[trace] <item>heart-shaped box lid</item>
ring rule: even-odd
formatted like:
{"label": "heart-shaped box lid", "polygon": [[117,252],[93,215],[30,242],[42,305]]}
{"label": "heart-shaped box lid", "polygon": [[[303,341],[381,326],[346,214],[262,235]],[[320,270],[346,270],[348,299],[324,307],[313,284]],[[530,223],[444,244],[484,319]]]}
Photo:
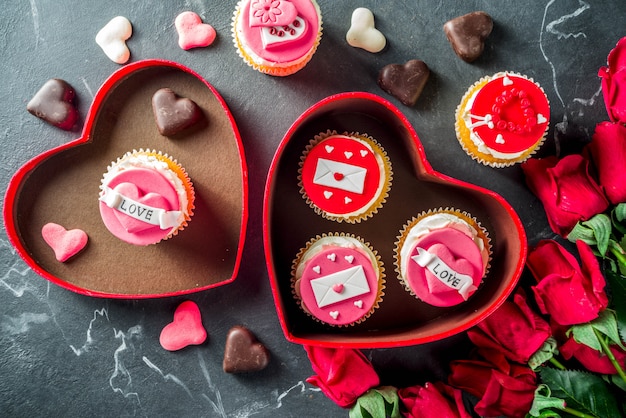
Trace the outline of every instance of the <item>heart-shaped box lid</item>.
{"label": "heart-shaped box lid", "polygon": [[[405,116],[391,103],[374,94],[362,92],[349,92],[327,97],[305,111],[288,130],[278,148],[271,165],[265,189],[264,208],[264,240],[266,261],[273,294],[283,332],[289,341],[301,344],[335,347],[378,348],[412,345],[431,342],[457,334],[475,325],[492,313],[514,289],[523,270],[527,251],[526,234],[518,216],[510,205],[495,192],[449,177],[434,170],[427,161],[423,147],[415,131]],[[477,291],[468,301],[451,308],[440,308],[428,305],[408,293],[398,279],[394,264],[395,243],[403,225],[413,217],[424,211],[447,207],[466,211],[476,218],[489,233],[493,252],[489,272]],[[328,130],[365,133],[375,138],[389,155],[393,171],[393,182],[386,202],[373,217],[356,224],[340,223],[325,219],[314,212],[300,194],[297,177],[300,159],[307,144],[315,135]],[[345,233],[361,237],[377,251],[384,265],[386,285],[380,306],[364,322],[346,327],[333,327],[314,320],[301,309],[293,294],[291,283],[292,263],[298,252],[312,238],[327,233]]]}
{"label": "heart-shaped box lid", "polygon": [[[207,289],[229,283],[236,278],[242,256],[247,222],[248,176],[243,147],[236,123],[224,100],[212,86],[195,72],[178,63],[162,60],[145,60],[126,65],[111,75],[98,90],[88,113],[81,137],[37,156],[20,168],[11,179],[5,196],[4,221],[9,238],[19,254],[34,271],[56,284],[84,295],[117,298],[146,298],[179,295]],[[168,154],[182,165],[193,182],[196,196],[194,214],[188,226],[176,236],[155,245],[135,246],[119,240],[106,229],[99,214],[98,198],[101,179],[111,162],[134,149],[153,149]],[[169,138],[159,134],[151,103],[154,93],[161,88],[171,88],[177,95],[193,100],[203,112],[204,120],[183,133]],[[42,226],[48,223],[56,223],[68,229],[83,229],[90,238],[86,248],[63,264],[57,261],[52,250],[44,241],[41,234]]]}

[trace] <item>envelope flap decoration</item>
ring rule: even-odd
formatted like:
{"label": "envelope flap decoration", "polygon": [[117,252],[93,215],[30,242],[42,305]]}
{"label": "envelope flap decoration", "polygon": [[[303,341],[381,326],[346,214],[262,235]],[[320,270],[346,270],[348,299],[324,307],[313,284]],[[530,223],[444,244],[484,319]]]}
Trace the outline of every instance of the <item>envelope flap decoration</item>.
{"label": "envelope flap decoration", "polygon": [[317,303],[320,308],[326,306],[368,293],[370,290],[365,273],[361,265],[357,265],[310,281],[311,286]]}

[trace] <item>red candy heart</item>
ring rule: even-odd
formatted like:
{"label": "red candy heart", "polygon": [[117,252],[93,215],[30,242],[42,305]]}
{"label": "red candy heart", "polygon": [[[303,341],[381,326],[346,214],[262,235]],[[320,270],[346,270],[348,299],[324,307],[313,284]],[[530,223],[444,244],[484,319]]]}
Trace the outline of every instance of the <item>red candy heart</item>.
{"label": "red candy heart", "polygon": [[43,238],[46,242],[54,251],[56,259],[61,262],[64,262],[81,251],[86,245],[88,241],[88,237],[86,233],[79,229],[66,230],[63,226],[53,223],[49,223],[44,225],[41,232]]}
{"label": "red candy heart", "polygon": [[203,326],[200,311],[197,305],[192,301],[185,301],[178,306],[174,314],[173,322],[170,323],[163,328],[159,340],[162,347],[169,351],[176,351],[191,345],[198,345],[203,343],[207,337],[207,333]]}

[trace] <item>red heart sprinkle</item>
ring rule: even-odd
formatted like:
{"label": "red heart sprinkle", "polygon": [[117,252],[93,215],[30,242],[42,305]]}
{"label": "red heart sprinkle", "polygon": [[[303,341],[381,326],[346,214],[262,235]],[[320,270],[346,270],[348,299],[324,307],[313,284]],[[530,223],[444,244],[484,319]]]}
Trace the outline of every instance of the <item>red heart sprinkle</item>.
{"label": "red heart sprinkle", "polygon": [[337,293],[342,293],[344,289],[344,285],[340,283],[337,283],[332,286],[333,291],[335,291]]}
{"label": "red heart sprinkle", "polygon": [[335,180],[340,181],[344,178],[344,175],[341,173],[337,172],[336,171],[333,175],[335,179]]}

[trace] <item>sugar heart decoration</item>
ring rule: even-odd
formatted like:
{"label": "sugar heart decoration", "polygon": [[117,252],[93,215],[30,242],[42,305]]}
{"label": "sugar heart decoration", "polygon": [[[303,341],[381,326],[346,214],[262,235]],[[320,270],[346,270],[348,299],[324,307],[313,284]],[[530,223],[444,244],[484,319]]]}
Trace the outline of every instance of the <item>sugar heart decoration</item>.
{"label": "sugar heart decoration", "polygon": [[42,236],[44,240],[54,251],[56,259],[61,262],[64,262],[78,253],[87,245],[88,237],[84,231],[79,229],[66,230],[63,226],[55,223],[47,223],[42,228]]}
{"label": "sugar heart decoration", "polygon": [[195,302],[191,301],[184,301],[176,308],[172,322],[166,325],[161,332],[159,340],[162,347],[169,351],[176,351],[191,345],[198,345],[203,343],[207,337],[207,333],[202,323],[201,314],[199,308]]}
{"label": "sugar heart decoration", "polygon": [[443,28],[447,38],[456,54],[462,59],[467,62],[471,62],[477,59],[483,53],[485,40],[490,34],[493,28],[493,22],[491,16],[485,12],[481,11],[476,11],[450,20],[445,23]]}
{"label": "sugar heart decoration", "polygon": [[351,19],[351,26],[346,35],[346,39],[349,45],[363,49],[369,52],[376,53],[382,51],[386,45],[386,38],[379,30],[375,28],[374,16],[370,9],[361,7],[354,10]]}
{"label": "sugar heart decoration", "polygon": [[266,347],[258,341],[255,335],[249,330],[242,326],[235,326],[229,330],[226,340],[223,362],[223,370],[227,373],[239,373],[260,371],[269,365],[270,354]]}
{"label": "sugar heart decoration", "polygon": [[[476,273],[474,267],[469,261],[463,258],[457,258],[451,252],[446,245],[440,244],[433,244],[428,250],[428,252],[436,256],[454,271],[458,274],[466,275],[472,278]],[[425,270],[425,275],[428,279],[428,284],[432,291],[438,288],[450,289],[435,275],[428,269]],[[471,292],[475,291],[475,286]]]}
{"label": "sugar heart decoration", "polygon": [[96,42],[102,49],[109,59],[118,64],[124,64],[130,59],[130,51],[126,44],[126,40],[132,36],[132,26],[130,21],[126,17],[118,16],[108,22],[96,35]]}
{"label": "sugar heart decoration", "polygon": [[152,98],[152,106],[158,131],[165,136],[173,136],[184,131],[199,122],[203,117],[203,113],[197,104],[190,99],[178,96],[174,91],[169,88],[163,88],[156,91]]}
{"label": "sugar heart decoration", "polygon": [[[114,189],[116,192],[127,198],[150,207],[169,210],[171,209],[166,199],[157,193],[153,193],[143,194],[135,184],[125,182],[117,185]],[[114,213],[116,217],[124,229],[130,233],[135,233],[156,227],[153,225],[134,218],[122,212],[116,210]]]}
{"label": "sugar heart decoration", "polygon": [[296,19],[298,12],[294,4],[289,1],[281,0],[274,0],[270,1],[264,0],[252,0],[250,3],[249,19],[251,27],[266,27],[285,26],[290,24]]}
{"label": "sugar heart decoration", "polygon": [[390,64],[383,67],[379,74],[377,81],[379,86],[385,91],[400,100],[404,105],[411,106],[415,105],[423,90],[430,75],[430,71],[427,65],[421,60],[414,59],[408,61],[404,64]]}
{"label": "sugar heart decoration", "polygon": [[178,42],[179,46],[184,50],[200,47],[205,47],[211,45],[214,41],[216,37],[216,31],[212,26],[203,22],[199,15],[191,11],[186,11],[177,16],[174,23],[179,37]]}
{"label": "sugar heart decoration", "polygon": [[78,111],[75,106],[74,102],[75,96],[75,90],[70,84],[61,79],[50,79],[40,88],[27,105],[27,111],[37,117],[56,127],[66,130],[71,130],[74,126],[78,118]]}

